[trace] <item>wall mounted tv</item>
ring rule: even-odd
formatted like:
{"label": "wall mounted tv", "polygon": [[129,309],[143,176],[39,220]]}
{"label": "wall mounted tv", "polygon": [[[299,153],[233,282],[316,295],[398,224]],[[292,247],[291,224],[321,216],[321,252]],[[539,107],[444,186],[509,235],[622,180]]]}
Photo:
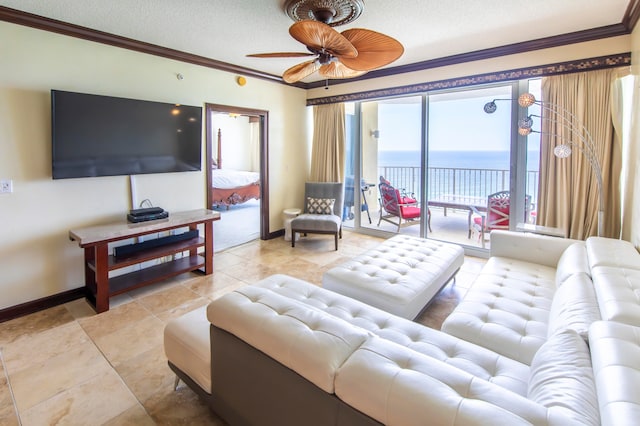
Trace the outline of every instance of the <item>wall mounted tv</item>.
{"label": "wall mounted tv", "polygon": [[54,179],[194,171],[201,170],[202,107],[198,107],[53,90],[51,94],[52,114],[52,175]]}

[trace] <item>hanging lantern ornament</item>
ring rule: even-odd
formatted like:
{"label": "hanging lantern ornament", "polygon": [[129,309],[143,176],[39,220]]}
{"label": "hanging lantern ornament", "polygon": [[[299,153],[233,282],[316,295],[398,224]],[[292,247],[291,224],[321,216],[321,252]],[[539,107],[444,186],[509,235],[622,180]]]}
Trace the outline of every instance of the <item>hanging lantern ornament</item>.
{"label": "hanging lantern ornament", "polygon": [[492,102],[489,102],[484,105],[484,109],[485,113],[490,114],[494,113],[497,109],[497,105],[496,105],[495,101],[490,101]]}
{"label": "hanging lantern ornament", "polygon": [[529,115],[528,117],[524,117],[518,120],[518,124],[519,128],[526,129],[531,129],[533,126],[533,120]]}
{"label": "hanging lantern ornament", "polygon": [[536,102],[535,96],[533,94],[529,93],[525,93],[525,94],[520,95],[518,99],[518,104],[522,107],[526,108],[532,105]]}
{"label": "hanging lantern ornament", "polygon": [[555,156],[559,158],[567,158],[571,155],[572,151],[571,147],[569,145],[565,144],[560,144],[555,147],[553,151]]}
{"label": "hanging lantern ornament", "polygon": [[526,136],[533,132],[532,131],[531,127],[527,128],[518,127],[518,133],[523,136]]}

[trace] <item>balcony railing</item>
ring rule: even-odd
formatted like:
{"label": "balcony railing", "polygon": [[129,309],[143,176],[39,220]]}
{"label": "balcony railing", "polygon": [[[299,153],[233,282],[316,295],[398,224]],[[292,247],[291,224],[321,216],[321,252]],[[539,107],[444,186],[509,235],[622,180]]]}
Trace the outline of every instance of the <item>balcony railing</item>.
{"label": "balcony railing", "polygon": [[[473,197],[486,197],[490,194],[509,189],[509,170],[495,169],[442,168],[428,168],[428,196],[433,199],[443,195],[461,195]],[[402,188],[408,193],[412,193],[419,197],[420,189],[420,167],[385,167],[378,167],[379,174],[387,179],[397,188]],[[527,171],[526,182],[526,193],[532,197],[532,203],[537,206],[538,182],[538,171]]]}

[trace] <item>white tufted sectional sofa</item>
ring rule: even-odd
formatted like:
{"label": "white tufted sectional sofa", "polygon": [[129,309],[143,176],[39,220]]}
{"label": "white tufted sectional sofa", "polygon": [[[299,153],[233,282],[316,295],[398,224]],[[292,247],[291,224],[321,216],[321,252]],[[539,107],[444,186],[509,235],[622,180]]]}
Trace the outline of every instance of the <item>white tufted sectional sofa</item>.
{"label": "white tufted sectional sofa", "polygon": [[640,418],[640,307],[640,256],[632,245],[621,241],[596,238],[583,242],[499,231],[492,231],[492,256],[463,300],[445,322],[440,332],[292,277],[276,275],[223,296],[202,309],[169,322],[165,330],[165,350],[171,368],[231,425],[334,425],[455,425],[506,424],[597,425],[637,424]]}

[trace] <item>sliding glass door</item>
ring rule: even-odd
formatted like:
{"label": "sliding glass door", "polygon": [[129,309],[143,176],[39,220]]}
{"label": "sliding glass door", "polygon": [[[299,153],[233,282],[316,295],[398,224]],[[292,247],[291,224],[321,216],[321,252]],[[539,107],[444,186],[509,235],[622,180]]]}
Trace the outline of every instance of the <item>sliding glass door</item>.
{"label": "sliding glass door", "polygon": [[[422,145],[422,96],[411,97],[379,101],[364,102],[359,105],[359,115],[347,115],[347,123],[359,122],[361,144],[357,156],[354,149],[348,153],[347,175],[345,181],[346,226],[357,226],[374,231],[400,233],[418,236],[424,234],[421,228],[422,202],[422,176],[421,171]],[[347,124],[347,145],[351,146],[356,140],[356,135],[348,130],[351,125]],[[357,168],[359,179],[354,177]],[[393,194],[399,194],[399,199],[394,198]]]}
{"label": "sliding glass door", "polygon": [[[345,225],[376,234],[391,235],[397,233],[437,239],[480,249],[490,247],[489,235],[492,229],[514,229],[515,223],[530,221],[535,203],[537,179],[537,152],[528,153],[525,139],[517,135],[517,111],[514,106],[519,91],[518,84],[501,85],[350,104],[347,114],[347,160]],[[511,199],[516,203],[517,209],[510,207]],[[517,217],[511,212],[517,210]]]}
{"label": "sliding glass door", "polygon": [[[431,217],[432,238],[478,247],[487,247],[489,231],[495,227],[508,228],[511,173],[511,106],[512,90],[511,85],[430,95],[428,99],[428,200]],[[494,197],[501,205],[499,214],[488,208],[489,197]],[[484,106],[496,99],[501,99],[494,112],[486,113]]]}

